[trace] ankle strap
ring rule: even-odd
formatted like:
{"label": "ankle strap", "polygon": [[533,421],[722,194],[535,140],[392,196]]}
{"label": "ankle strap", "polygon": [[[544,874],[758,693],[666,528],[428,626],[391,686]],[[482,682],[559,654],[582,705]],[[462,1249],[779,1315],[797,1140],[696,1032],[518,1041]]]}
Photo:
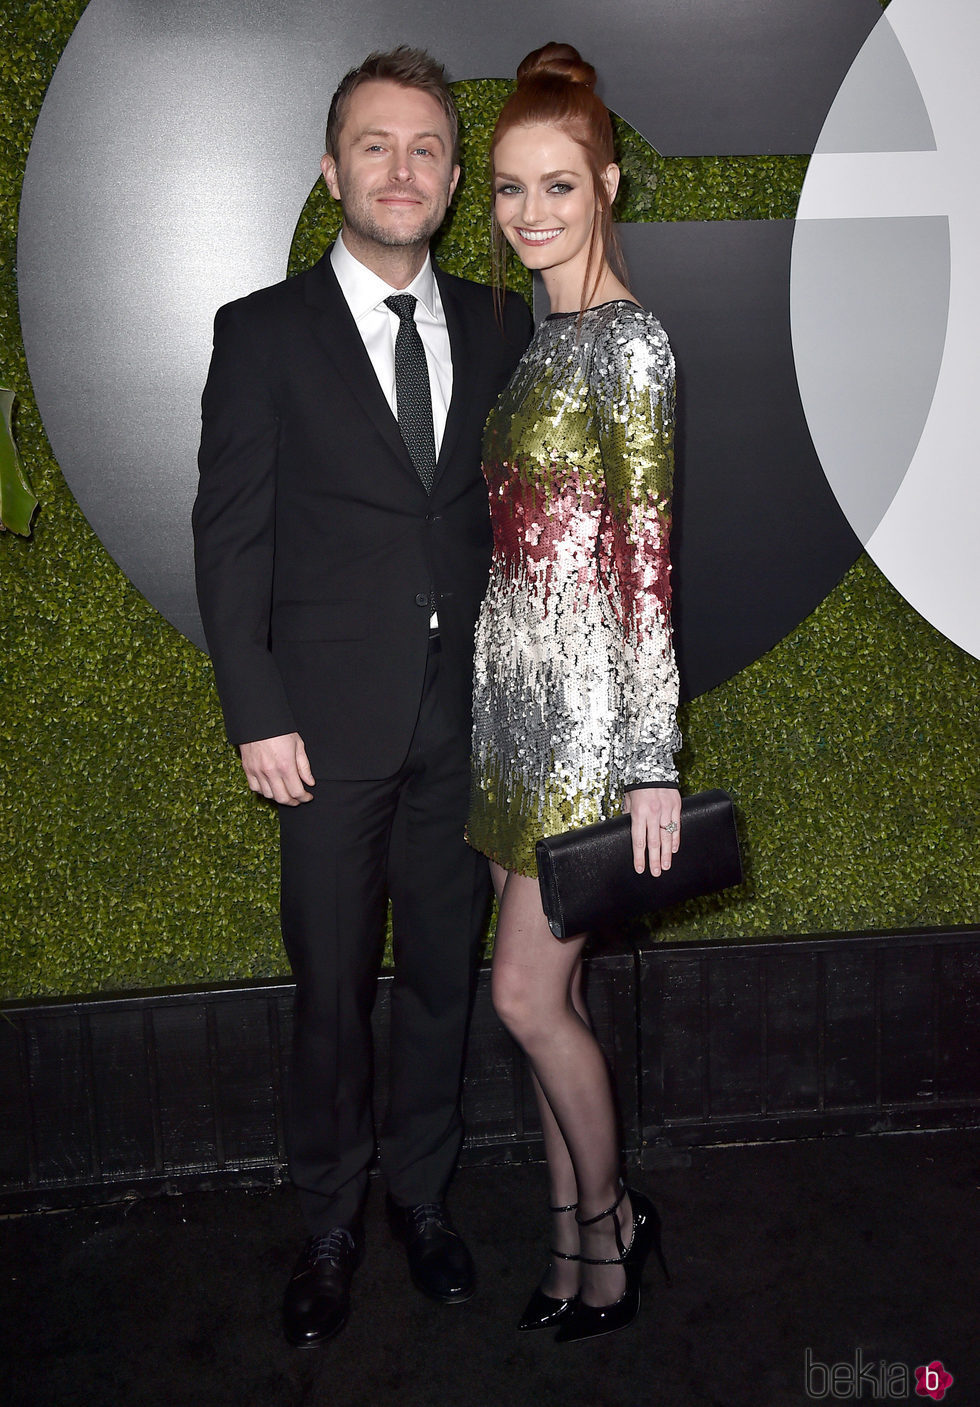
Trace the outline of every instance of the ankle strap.
{"label": "ankle strap", "polygon": [[623,1253],[614,1258],[602,1259],[589,1258],[581,1255],[573,1258],[586,1265],[622,1265],[626,1263],[626,1257],[629,1251],[624,1247]]}
{"label": "ankle strap", "polygon": [[[576,1261],[580,1258],[578,1254],[565,1253],[553,1247],[549,1247],[549,1253],[556,1258],[567,1261]],[[549,1206],[550,1213],[563,1213],[577,1210],[578,1202],[561,1206]]]}
{"label": "ankle strap", "polygon": [[616,1214],[626,1195],[627,1189],[624,1183],[621,1183],[621,1189],[617,1200],[607,1209],[595,1216],[583,1220],[576,1216],[576,1221],[580,1227],[586,1227],[594,1225],[608,1217],[612,1218],[617,1248],[619,1253],[616,1258],[604,1259],[593,1259],[580,1255],[579,1259],[582,1264],[603,1265],[624,1264],[627,1256],[627,1249],[623,1242],[619,1221]]}
{"label": "ankle strap", "polygon": [[621,1189],[618,1197],[614,1203],[608,1208],[595,1216],[585,1219],[576,1216],[576,1220],[579,1226],[584,1227],[594,1225],[606,1217],[612,1216],[618,1209],[625,1197],[627,1188],[621,1183]]}

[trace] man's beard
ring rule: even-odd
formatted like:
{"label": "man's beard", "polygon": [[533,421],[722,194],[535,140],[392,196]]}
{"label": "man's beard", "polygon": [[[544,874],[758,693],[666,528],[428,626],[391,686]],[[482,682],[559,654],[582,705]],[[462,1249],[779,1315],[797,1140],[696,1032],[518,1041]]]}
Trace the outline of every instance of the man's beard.
{"label": "man's beard", "polygon": [[420,206],[419,221],[415,228],[392,229],[382,224],[374,215],[370,203],[375,197],[348,203],[341,184],[341,201],[345,227],[360,239],[386,247],[414,247],[428,244],[441,225],[445,215],[445,208],[438,210]]}

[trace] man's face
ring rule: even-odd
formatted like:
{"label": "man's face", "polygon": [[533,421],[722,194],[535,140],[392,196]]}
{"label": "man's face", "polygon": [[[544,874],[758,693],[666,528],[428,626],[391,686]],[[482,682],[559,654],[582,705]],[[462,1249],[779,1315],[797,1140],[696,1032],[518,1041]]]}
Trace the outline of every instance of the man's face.
{"label": "man's face", "polygon": [[385,80],[363,82],[350,96],[340,134],[338,158],[323,156],[322,173],[332,196],[342,202],[346,242],[353,253],[371,246],[398,247],[427,245],[441,223],[459,178],[459,167],[454,165],[449,122],[438,101],[429,94]]}

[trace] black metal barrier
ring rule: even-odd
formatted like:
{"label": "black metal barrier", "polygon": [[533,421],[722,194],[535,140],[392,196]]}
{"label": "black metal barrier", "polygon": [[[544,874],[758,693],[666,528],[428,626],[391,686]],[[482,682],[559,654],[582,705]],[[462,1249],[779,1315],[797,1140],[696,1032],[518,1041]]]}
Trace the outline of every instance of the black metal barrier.
{"label": "black metal barrier", "polygon": [[[609,1061],[621,1109],[627,1160],[648,1167],[675,1160],[691,1145],[980,1126],[980,927],[959,929],[645,946],[619,942],[589,959],[588,996],[595,1027]],[[279,981],[4,1004],[0,1009],[0,1211],[31,1210],[188,1188],[275,1183],[284,1175],[283,1094],[291,1036],[292,983]],[[466,1071],[464,1164],[536,1161],[543,1156],[534,1101],[520,1054],[491,1011],[488,969],[479,978]],[[383,1107],[387,1086],[386,1042],[391,976],[380,979],[376,1010],[378,1106]]]}

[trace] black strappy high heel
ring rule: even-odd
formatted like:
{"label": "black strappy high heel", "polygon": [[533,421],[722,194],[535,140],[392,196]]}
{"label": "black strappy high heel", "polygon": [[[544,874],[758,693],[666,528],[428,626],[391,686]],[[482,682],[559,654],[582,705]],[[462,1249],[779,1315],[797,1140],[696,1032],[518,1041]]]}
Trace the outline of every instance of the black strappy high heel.
{"label": "black strappy high heel", "polygon": [[[519,1330],[529,1330],[553,1326],[566,1315],[575,1301],[574,1297],[560,1298],[547,1295],[538,1285],[534,1291],[524,1310],[518,1325]],[[579,1260],[580,1256],[569,1254],[549,1247],[550,1256],[564,1260]],[[549,1207],[549,1212],[556,1213],[576,1211],[578,1203],[557,1207]]]}
{"label": "black strappy high heel", "polygon": [[[555,1340],[560,1343],[572,1342],[612,1332],[628,1325],[636,1318],[640,1305],[640,1289],[643,1267],[651,1250],[655,1250],[668,1282],[669,1276],[661,1248],[659,1217],[652,1203],[643,1195],[624,1186],[616,1202],[609,1208],[594,1217],[583,1220],[576,1218],[580,1226],[592,1226],[607,1217],[613,1217],[618,1256],[610,1259],[593,1259],[579,1255],[582,1264],[607,1265],[623,1264],[626,1277],[626,1287],[622,1296],[607,1306],[594,1306],[584,1303],[578,1295],[568,1312],[563,1315]],[[629,1247],[623,1244],[617,1212],[628,1191],[633,1214],[633,1230]]]}

